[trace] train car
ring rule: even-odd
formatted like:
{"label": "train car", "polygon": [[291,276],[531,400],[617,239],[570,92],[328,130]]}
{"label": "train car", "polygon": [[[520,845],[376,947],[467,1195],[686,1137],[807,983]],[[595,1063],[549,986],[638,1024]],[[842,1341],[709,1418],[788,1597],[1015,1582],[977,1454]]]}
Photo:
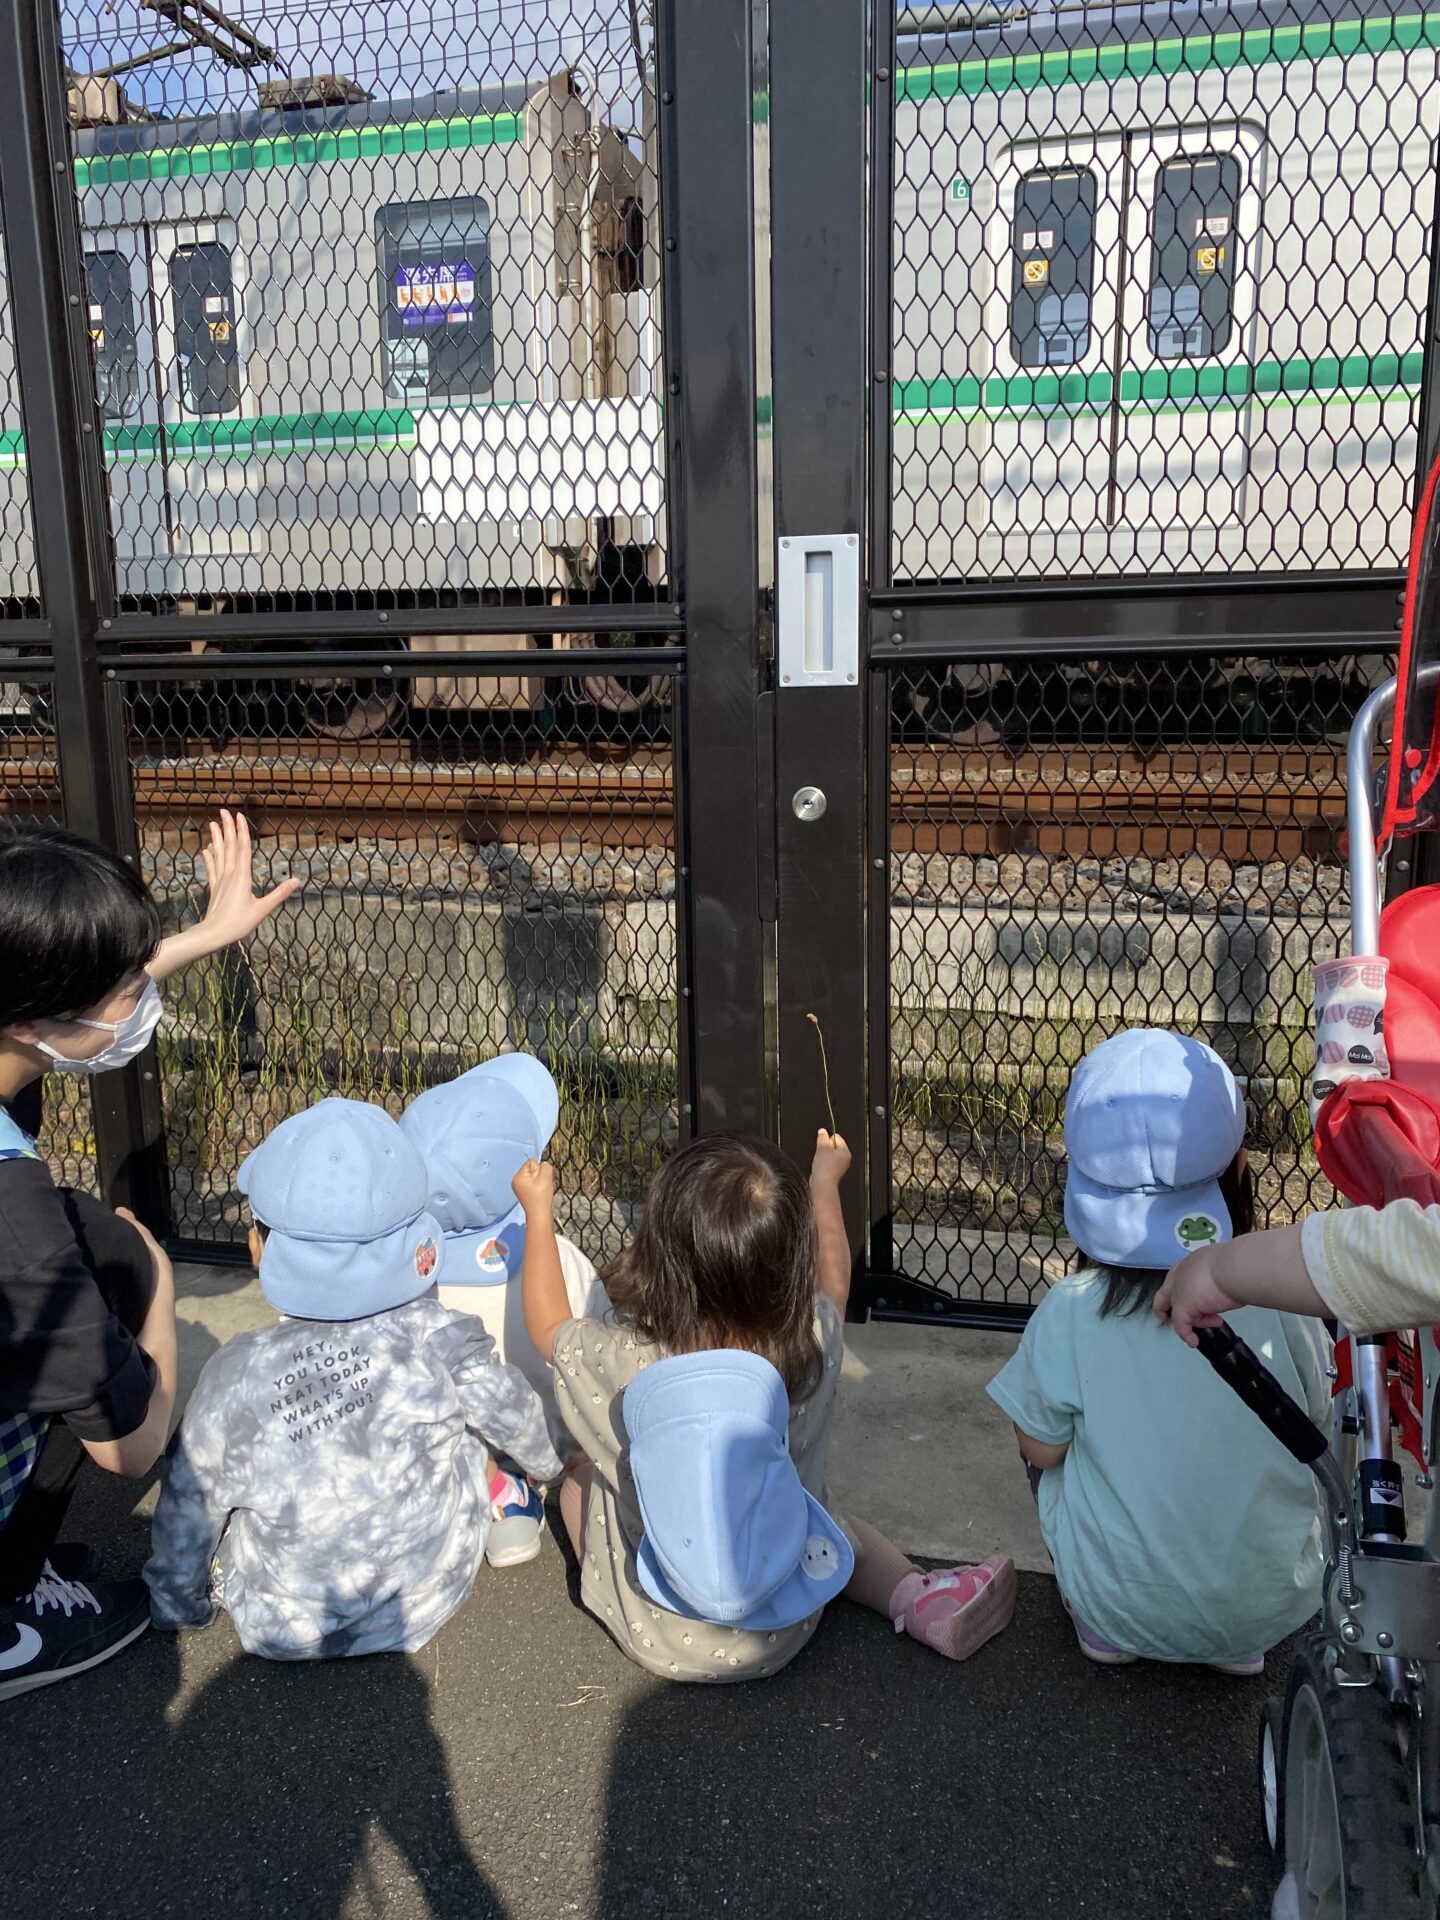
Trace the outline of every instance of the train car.
{"label": "train car", "polygon": [[[479,594],[495,602],[580,602],[617,581],[642,599],[665,573],[653,133],[613,127],[569,70],[531,83],[464,92],[84,129],[74,139],[95,379],[103,423],[117,587],[122,608],[275,607],[278,636],[287,605],[446,604]],[[33,591],[33,562],[19,489],[0,478],[0,552],[17,602]],[[18,400],[0,282],[0,451],[19,449]],[[471,683],[431,677],[411,683],[423,702],[464,706]],[[535,683],[508,681],[500,697],[530,703]],[[415,645],[487,646],[444,636]],[[596,688],[600,699],[624,706],[623,690]]]}
{"label": "train car", "polygon": [[1047,8],[926,9],[948,26],[902,43],[895,104],[893,560],[898,579],[958,580],[1400,566],[1415,482],[1417,412],[1435,192],[1440,17],[1364,0],[1231,0],[1218,5],[1080,3]]}
{"label": "train car", "polygon": [[[1390,13],[1380,0],[1230,0],[1218,5],[1079,3],[1047,8],[941,7],[903,13],[894,79],[893,378],[892,564],[896,580],[965,582],[1392,567],[1401,564],[1413,491],[1440,104],[1440,16]],[[643,598],[664,576],[654,98],[643,89],[640,132],[614,128],[572,73],[485,91],[88,130],[76,142],[120,594],[126,607],[272,605],[358,602],[383,594],[576,602],[622,587]],[[17,602],[34,588],[15,481],[18,406],[0,283],[0,570]],[[976,674],[911,702],[916,724],[948,726],[960,709],[1012,727],[1016,701]],[[412,702],[464,708],[479,683],[414,680]],[[592,691],[631,709],[665,697],[660,680]],[[509,682],[483,698],[532,702],[535,682]],[[765,123],[757,113],[757,209],[763,224]],[[768,503],[767,418],[762,399],[762,503]]]}

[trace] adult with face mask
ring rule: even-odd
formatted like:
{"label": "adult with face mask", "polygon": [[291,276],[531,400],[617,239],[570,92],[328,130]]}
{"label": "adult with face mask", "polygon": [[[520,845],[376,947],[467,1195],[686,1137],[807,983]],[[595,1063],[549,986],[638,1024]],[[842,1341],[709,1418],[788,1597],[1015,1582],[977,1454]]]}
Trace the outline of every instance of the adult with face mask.
{"label": "adult with face mask", "polygon": [[180,967],[249,935],[298,886],[290,880],[261,898],[252,890],[250,833],[243,819],[224,811],[202,854],[211,891],[207,913],[193,928],[162,940],[157,907],[139,877],[116,856],[55,826],[0,821],[0,1699],[87,1671],[138,1637],[149,1623],[148,1597],[141,1581],[100,1582],[93,1553],[58,1539],[77,1477],[87,1458],[106,1471],[137,1478],[147,1473],[165,1446],[177,1388],[174,1277],[163,1250],[132,1215],[55,1186],[34,1139],[41,1077],[49,1070],[89,1074],[120,1068],[145,1050],[162,1016],[158,982]]}

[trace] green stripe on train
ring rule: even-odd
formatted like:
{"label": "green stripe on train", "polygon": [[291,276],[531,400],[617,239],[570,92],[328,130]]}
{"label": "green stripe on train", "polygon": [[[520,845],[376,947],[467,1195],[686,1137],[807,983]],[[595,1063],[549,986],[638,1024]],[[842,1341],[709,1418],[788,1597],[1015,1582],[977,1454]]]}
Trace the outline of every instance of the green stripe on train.
{"label": "green stripe on train", "polygon": [[[1181,365],[1121,373],[1121,408],[1140,412],[1184,408],[1221,410],[1249,401],[1279,405],[1378,403],[1418,391],[1424,356],[1419,350],[1402,355],[1393,352],[1199,367]],[[406,408],[283,414],[174,423],[163,431],[151,425],[112,425],[103,433],[107,459],[114,462],[244,457],[382,449],[412,451],[416,443],[416,414]],[[895,382],[892,395],[895,415],[911,419],[1108,411],[1114,390],[1111,373],[1046,373],[981,379],[969,376]],[[23,435],[15,430],[0,433],[0,468],[23,463]],[[771,395],[757,398],[757,425],[764,431],[774,417]]]}
{"label": "green stripe on train", "polygon": [[1181,37],[1062,48],[1032,54],[996,55],[969,60],[901,69],[896,76],[896,100],[916,102],[1018,90],[1026,91],[1088,82],[1202,71],[1382,54],[1440,45],[1440,13],[1419,12],[1363,19],[1287,24],[1227,33],[1198,33]]}
{"label": "green stripe on train", "polygon": [[[1140,411],[1186,406],[1221,409],[1255,399],[1271,404],[1301,403],[1317,396],[1364,395],[1379,399],[1413,390],[1421,380],[1424,356],[1419,350],[1403,355],[1391,352],[1243,363],[1227,366],[1175,366],[1121,372],[1120,405]],[[980,378],[966,376],[894,383],[893,407],[900,416],[1012,414],[1054,410],[1108,412],[1114,397],[1114,378],[1108,371],[1089,374],[1054,373]]]}
{"label": "green stripe on train", "polygon": [[154,180],[172,180],[478,148],[516,143],[523,135],[523,111],[388,123],[235,141],[175,145],[76,158],[76,185],[81,189]]}
{"label": "green stripe on train", "polygon": [[[408,409],[383,409],[266,415],[251,419],[225,419],[172,423],[163,431],[150,424],[108,426],[103,433],[107,462],[151,461],[166,456],[174,462],[216,457],[263,457],[280,454],[382,449],[412,450],[415,442],[415,414]],[[24,459],[23,436],[17,430],[0,434],[0,466],[18,466]]]}

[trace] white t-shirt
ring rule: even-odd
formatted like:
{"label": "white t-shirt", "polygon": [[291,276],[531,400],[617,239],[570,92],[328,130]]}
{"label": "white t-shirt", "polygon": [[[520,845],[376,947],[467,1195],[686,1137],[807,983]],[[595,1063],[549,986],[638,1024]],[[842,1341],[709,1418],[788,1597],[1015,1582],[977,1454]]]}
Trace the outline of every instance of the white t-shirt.
{"label": "white t-shirt", "polygon": [[[496,1359],[517,1369],[541,1397],[552,1441],[563,1454],[568,1436],[557,1407],[552,1369],[540,1356],[525,1328],[519,1274],[498,1286],[440,1285],[436,1292],[442,1304],[451,1310],[479,1317],[495,1345]],[[599,1320],[609,1317],[609,1302],[594,1265],[584,1253],[564,1236],[556,1236],[571,1318]]]}
{"label": "white t-shirt", "polygon": [[[1147,1658],[1178,1662],[1230,1661],[1268,1649],[1303,1624],[1320,1607],[1323,1548],[1316,1488],[1312,1473],[1289,1454],[1196,1351],[1181,1342],[1147,1310],[1100,1319],[1103,1282],[1084,1272],[1056,1284],[1032,1317],[1017,1352],[987,1389],[1016,1425],[1036,1439],[1070,1448],[1061,1465],[1041,1475],[1038,1497],[1042,1529],[1061,1590],[1079,1618],[1115,1647]],[[1226,1317],[1234,1329],[1317,1424],[1330,1427],[1329,1339],[1319,1321],[1247,1307]]]}

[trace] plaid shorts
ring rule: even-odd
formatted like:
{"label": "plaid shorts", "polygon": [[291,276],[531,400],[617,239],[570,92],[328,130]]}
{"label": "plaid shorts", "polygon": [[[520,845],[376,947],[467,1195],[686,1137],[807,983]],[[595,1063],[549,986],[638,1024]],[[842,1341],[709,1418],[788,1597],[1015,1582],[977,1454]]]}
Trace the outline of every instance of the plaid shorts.
{"label": "plaid shorts", "polygon": [[34,1464],[49,1425],[49,1417],[21,1413],[0,1419],[0,1528],[6,1524]]}

